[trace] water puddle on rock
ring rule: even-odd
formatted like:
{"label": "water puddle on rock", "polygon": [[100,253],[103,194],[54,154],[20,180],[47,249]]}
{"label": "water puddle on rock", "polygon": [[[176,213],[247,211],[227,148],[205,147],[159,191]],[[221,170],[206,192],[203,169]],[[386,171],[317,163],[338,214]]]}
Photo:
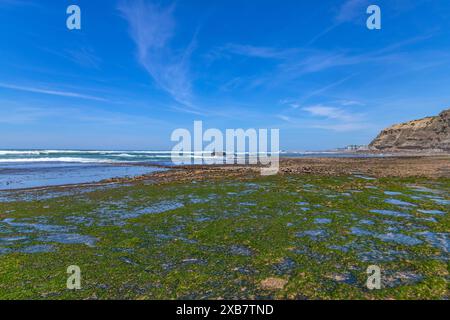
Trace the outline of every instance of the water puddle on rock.
{"label": "water puddle on rock", "polygon": [[54,242],[64,244],[82,244],[86,245],[90,247],[94,247],[97,240],[96,238],[84,235],[76,234],[52,234],[38,238],[39,241],[46,242]]}
{"label": "water puddle on rock", "polygon": [[23,236],[19,236],[17,237],[8,237],[0,238],[0,242],[4,242],[8,243],[11,242],[15,242],[28,239],[28,238]]}
{"label": "water puddle on rock", "polygon": [[328,235],[326,231],[321,229],[316,229],[318,230],[309,230],[301,232],[299,232],[295,235],[298,237],[308,237],[312,239],[312,240],[316,240],[325,238]]}
{"label": "water puddle on rock", "polygon": [[424,214],[433,215],[443,215],[446,214],[442,211],[438,210],[419,210],[417,211]]}
{"label": "water puddle on rock", "polygon": [[441,194],[442,192],[442,191],[434,189],[428,188],[428,187],[412,185],[408,185],[408,187],[412,189],[412,191],[417,192],[424,193]]}
{"label": "water puddle on rock", "polygon": [[386,203],[398,206],[415,207],[418,205],[404,201],[392,198],[388,198],[390,199],[386,199],[385,202]]}
{"label": "water puddle on rock", "polygon": [[96,224],[100,226],[106,226],[110,225],[121,226],[126,224],[128,219],[138,218],[143,215],[154,214],[159,214],[178,209],[184,207],[184,203],[177,201],[160,201],[149,206],[130,209],[128,209],[125,202],[119,203],[119,208],[121,209],[111,208],[111,203],[104,205],[89,215],[95,217]]}
{"label": "water puddle on rock", "polygon": [[357,178],[369,181],[371,181],[378,180],[376,178],[360,174],[355,174],[354,177]]}
{"label": "water puddle on rock", "polygon": [[[97,239],[93,237],[72,232],[77,229],[74,227],[54,225],[45,223],[47,218],[43,217],[39,217],[35,223],[29,222],[29,218],[25,220],[28,222],[18,221],[16,219],[8,218],[0,221],[0,227],[3,223],[3,228],[8,227],[10,233],[18,234],[18,236],[0,237],[0,245],[4,248],[3,253],[8,252],[18,252],[31,254],[36,253],[50,252],[54,251],[54,247],[52,245],[44,243],[77,244],[83,244],[91,247],[95,246]],[[37,242],[42,242],[35,244],[26,246],[30,241]]]}
{"label": "water puddle on rock", "polygon": [[289,258],[284,258],[282,261],[272,266],[276,274],[278,275],[282,275],[291,274],[295,269],[297,265],[295,261]]}
{"label": "water puddle on rock", "polygon": [[436,203],[440,205],[447,206],[449,206],[450,204],[450,200],[436,198],[432,198],[431,200]]}
{"label": "water puddle on rock", "polygon": [[375,236],[383,241],[387,241],[388,242],[390,241],[406,245],[417,245],[422,243],[422,241],[418,239],[402,234],[396,233],[388,233],[386,234],[381,234],[375,235]]}
{"label": "water puddle on rock", "polygon": [[32,245],[34,246],[30,246],[22,248],[19,250],[18,251],[22,253],[32,254],[37,253],[46,253],[55,251],[54,247],[51,245]]}
{"label": "water puddle on rock", "polygon": [[236,245],[234,245],[230,247],[230,250],[231,254],[235,255],[248,256],[252,256],[253,254],[252,250],[244,246]]}
{"label": "water puddle on rock", "polygon": [[363,262],[374,263],[387,262],[391,262],[393,261],[407,258],[408,254],[404,251],[390,250],[383,251],[375,249],[372,250],[358,253],[358,255],[359,259]]}
{"label": "water puddle on rock", "polygon": [[176,235],[172,234],[165,234],[159,233],[155,235],[156,238],[160,240],[171,241],[181,241],[188,244],[197,244],[197,240],[191,239],[189,239],[178,233]]}
{"label": "water puddle on rock", "polygon": [[34,223],[27,223],[13,222],[16,220],[9,218],[2,220],[2,222],[10,226],[15,227],[17,232],[22,233],[30,233],[34,231],[55,232],[67,232],[69,227],[51,225],[38,223],[32,224]]}
{"label": "water puddle on rock", "polygon": [[386,242],[393,242],[405,245],[417,245],[422,243],[422,241],[413,237],[398,233],[389,233],[383,234],[377,233],[363,229],[355,227],[351,229],[351,233],[358,236],[369,236],[374,237]]}
{"label": "water puddle on rock", "polygon": [[375,223],[373,221],[365,219],[363,219],[359,221],[360,224],[369,225],[374,225]]}
{"label": "water puddle on rock", "polygon": [[316,218],[314,221],[315,224],[329,224],[333,221],[331,219],[327,218]]}
{"label": "water puddle on rock", "polygon": [[423,276],[420,275],[413,272],[407,271],[401,271],[397,272],[387,272],[387,273],[383,275],[382,282],[382,287],[392,288],[400,286],[412,285],[422,280]]}
{"label": "water puddle on rock", "polygon": [[148,214],[157,214],[175,210],[184,207],[184,204],[180,202],[170,201],[162,201],[162,202],[152,205],[152,206],[140,209],[134,212],[137,216]]}
{"label": "water puddle on rock", "polygon": [[450,252],[449,251],[450,246],[449,235],[448,233],[435,233],[428,231],[425,232],[417,233],[417,235],[424,238],[426,242],[435,247],[446,253]]}
{"label": "water puddle on rock", "polygon": [[351,285],[355,285],[358,282],[356,277],[350,273],[345,273],[341,274],[336,274],[326,275],[326,279],[327,278],[339,283],[343,283]]}
{"label": "water puddle on rock", "polygon": [[384,191],[384,194],[390,196],[397,196],[404,195],[400,192],[388,191]]}
{"label": "water puddle on rock", "polygon": [[412,216],[409,214],[397,211],[389,210],[370,210],[371,213],[375,213],[377,214],[390,216],[397,217],[402,217],[407,218]]}

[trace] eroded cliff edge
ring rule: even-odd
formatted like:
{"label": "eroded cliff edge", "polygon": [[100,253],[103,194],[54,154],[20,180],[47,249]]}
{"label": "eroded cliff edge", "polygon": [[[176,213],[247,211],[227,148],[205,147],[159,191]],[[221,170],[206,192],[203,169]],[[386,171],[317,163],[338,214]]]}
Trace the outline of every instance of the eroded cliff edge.
{"label": "eroded cliff edge", "polygon": [[370,143],[369,148],[375,151],[387,151],[391,152],[400,151],[441,151],[450,152],[450,108],[441,112],[438,116],[430,117],[394,125],[384,130]]}

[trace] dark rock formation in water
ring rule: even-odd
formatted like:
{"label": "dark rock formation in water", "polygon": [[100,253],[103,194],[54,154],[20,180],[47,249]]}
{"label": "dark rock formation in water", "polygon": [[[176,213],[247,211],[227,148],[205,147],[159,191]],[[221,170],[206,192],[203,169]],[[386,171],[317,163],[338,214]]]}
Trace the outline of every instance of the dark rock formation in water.
{"label": "dark rock formation in water", "polygon": [[450,151],[450,109],[447,109],[437,116],[424,118],[422,119],[394,125],[382,131],[378,136],[369,146],[370,150],[389,151]]}

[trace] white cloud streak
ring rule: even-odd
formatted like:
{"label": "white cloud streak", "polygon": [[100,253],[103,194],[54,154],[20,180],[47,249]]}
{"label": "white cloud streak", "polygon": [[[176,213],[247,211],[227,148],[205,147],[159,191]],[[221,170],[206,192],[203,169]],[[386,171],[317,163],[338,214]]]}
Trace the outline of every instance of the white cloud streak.
{"label": "white cloud streak", "polygon": [[136,0],[132,1],[122,1],[119,5],[118,9],[129,25],[130,34],[137,47],[137,54],[138,60],[159,87],[166,92],[177,102],[187,107],[194,108],[192,101],[192,86],[190,74],[190,58],[195,46],[195,36],[189,45],[181,53],[177,53],[171,48],[170,44],[175,32],[176,23],[174,17],[174,6],[172,5],[165,7],[141,0]]}
{"label": "white cloud streak", "polygon": [[346,0],[340,8],[338,13],[335,18],[337,23],[341,23],[353,21],[358,17],[365,17],[367,5],[371,4],[369,0]]}
{"label": "white cloud streak", "polygon": [[303,110],[314,116],[321,117],[329,119],[344,121],[349,122],[359,121],[361,117],[359,115],[350,113],[340,108],[326,106],[320,105],[315,105],[313,106],[306,107],[301,110]]}
{"label": "white cloud streak", "polygon": [[[367,122],[364,114],[353,112],[345,108],[322,105],[319,104],[306,107],[296,110],[293,115],[279,114],[277,117],[292,126],[299,128],[310,128],[326,130],[338,132],[356,131],[366,129],[371,126]],[[302,114],[301,115],[297,114],[299,110]]]}
{"label": "white cloud streak", "polygon": [[0,83],[0,88],[26,92],[42,94],[65,97],[74,98],[84,99],[96,101],[107,102],[108,100],[104,98],[78,93],[67,91],[63,91],[43,88],[31,87],[27,86],[23,86],[12,84]]}

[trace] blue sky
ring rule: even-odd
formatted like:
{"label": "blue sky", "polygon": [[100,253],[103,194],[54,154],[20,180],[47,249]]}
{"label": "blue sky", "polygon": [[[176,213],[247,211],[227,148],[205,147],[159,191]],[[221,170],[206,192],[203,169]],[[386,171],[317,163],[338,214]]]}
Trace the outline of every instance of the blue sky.
{"label": "blue sky", "polygon": [[[436,114],[450,105],[450,2],[446,0],[344,0],[340,1],[258,0],[189,0],[167,1],[85,0],[57,1],[0,0],[0,148],[171,149],[170,134],[175,128],[192,128],[193,120],[202,120],[207,128],[280,128],[282,150],[316,150],[370,142],[382,128],[394,123]],[[378,4],[382,11],[382,29],[371,31],[366,28],[366,7],[371,4]],[[70,31],[66,28],[66,8],[73,3],[79,5],[82,12],[82,29]]]}

